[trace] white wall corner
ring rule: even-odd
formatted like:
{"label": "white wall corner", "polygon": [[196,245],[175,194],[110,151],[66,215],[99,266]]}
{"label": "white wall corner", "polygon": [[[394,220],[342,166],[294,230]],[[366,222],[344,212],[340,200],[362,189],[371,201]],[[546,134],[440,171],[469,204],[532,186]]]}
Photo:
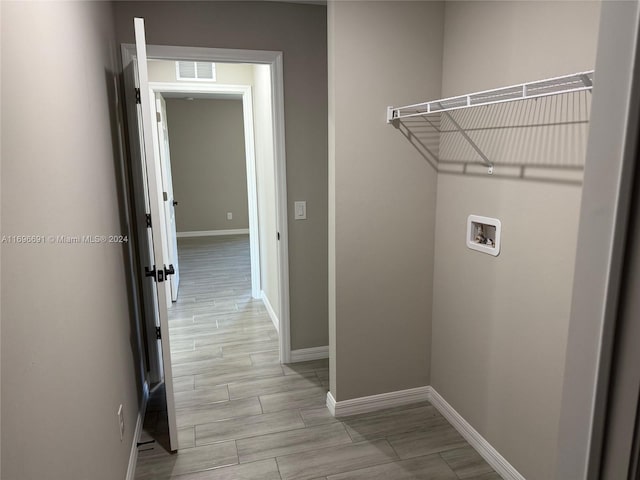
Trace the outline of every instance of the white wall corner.
{"label": "white wall corner", "polygon": [[314,360],[325,359],[329,358],[329,346],[321,346],[319,347],[315,347],[304,349],[292,350],[290,356],[290,363],[294,363]]}
{"label": "white wall corner", "polygon": [[331,391],[327,392],[326,405],[332,416],[336,417],[336,402],[331,392],[329,392]]}
{"label": "white wall corner", "polygon": [[126,477],[126,480],[134,480],[138,454],[138,441],[141,435],[143,427],[149,395],[149,386],[146,380],[143,386],[143,398],[139,410],[135,429],[132,442],[129,460]]}
{"label": "white wall corner", "polygon": [[260,296],[271,320],[274,325],[276,330],[279,334],[279,320],[267,296],[264,291],[260,291]]}
{"label": "white wall corner", "polygon": [[430,386],[430,396],[429,400],[432,404],[484,459],[504,480],[525,480],[525,477],[522,475],[481,435],[441,396]]}
{"label": "white wall corner", "polygon": [[415,388],[363,397],[341,401],[337,401],[331,396],[333,407],[329,406],[329,394],[327,398],[327,406],[335,417],[340,417],[372,412],[379,410],[396,407],[429,400],[431,390],[431,386],[424,386]]}

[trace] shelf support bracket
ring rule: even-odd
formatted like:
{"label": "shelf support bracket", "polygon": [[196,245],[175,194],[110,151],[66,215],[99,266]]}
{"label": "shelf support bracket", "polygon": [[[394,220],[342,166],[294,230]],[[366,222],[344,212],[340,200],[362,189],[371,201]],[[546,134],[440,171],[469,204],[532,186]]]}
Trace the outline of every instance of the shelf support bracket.
{"label": "shelf support bracket", "polygon": [[481,158],[483,162],[488,168],[488,173],[493,174],[494,165],[487,157],[477,145],[469,136],[466,132],[455,120],[450,113],[445,111],[441,113],[446,116],[451,122],[455,128],[463,137],[476,152]]}
{"label": "shelf support bracket", "polygon": [[591,87],[593,86],[593,82],[592,81],[587,74],[584,74],[580,75],[580,79],[581,79],[585,87]]}
{"label": "shelf support bracket", "polygon": [[395,108],[391,106],[388,106],[387,109],[386,123],[392,123],[397,117],[395,110]]}

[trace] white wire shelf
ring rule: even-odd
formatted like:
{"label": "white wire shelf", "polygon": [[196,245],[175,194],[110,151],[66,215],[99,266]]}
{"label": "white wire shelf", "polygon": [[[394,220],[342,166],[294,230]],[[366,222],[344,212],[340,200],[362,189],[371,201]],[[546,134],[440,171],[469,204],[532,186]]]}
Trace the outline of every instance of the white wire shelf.
{"label": "white wire shelf", "polygon": [[486,105],[510,102],[589,90],[593,88],[594,70],[552,78],[468,94],[399,107],[387,107],[387,123],[406,118],[416,117]]}
{"label": "white wire shelf", "polygon": [[[477,154],[484,165],[488,167],[488,173],[493,174],[494,164],[469,135],[467,130],[459,124],[450,112],[482,106],[486,106],[572,93],[591,91],[593,87],[594,70],[530,82],[426,102],[399,107],[387,107],[387,123],[391,123],[398,127],[402,120],[418,117],[422,117],[439,133],[444,132],[437,125],[439,119],[445,118],[452,125],[455,132],[459,133]],[[429,116],[435,116],[435,119],[428,119]]]}

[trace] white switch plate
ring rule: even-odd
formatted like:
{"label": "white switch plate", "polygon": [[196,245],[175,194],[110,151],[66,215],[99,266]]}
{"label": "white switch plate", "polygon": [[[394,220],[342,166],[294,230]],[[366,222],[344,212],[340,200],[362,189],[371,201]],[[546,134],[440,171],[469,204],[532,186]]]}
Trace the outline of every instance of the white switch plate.
{"label": "white switch plate", "polygon": [[232,212],[227,212],[227,220],[232,220],[233,217]]}
{"label": "white switch plate", "polygon": [[300,220],[305,219],[307,218],[306,207],[306,201],[295,201],[294,204],[294,213],[295,211],[294,218],[296,220]]}

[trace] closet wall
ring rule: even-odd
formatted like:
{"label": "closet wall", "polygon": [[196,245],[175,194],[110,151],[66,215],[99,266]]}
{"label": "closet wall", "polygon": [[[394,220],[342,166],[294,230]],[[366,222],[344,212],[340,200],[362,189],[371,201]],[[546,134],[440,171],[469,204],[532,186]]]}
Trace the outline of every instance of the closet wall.
{"label": "closet wall", "polygon": [[[571,297],[581,193],[580,185],[552,182],[439,173],[438,182],[434,280],[433,335],[430,384],[515,467],[529,480],[553,479]],[[599,16],[598,2],[446,2],[442,93],[444,97],[586,70],[594,68]],[[466,218],[472,213],[502,220],[502,249],[498,258],[471,250],[465,246]],[[552,148],[578,149],[571,137]],[[505,136],[503,146],[515,137]],[[521,146],[521,152],[534,146]],[[522,159],[510,158],[515,164]]]}
{"label": "closet wall", "polygon": [[329,77],[329,293],[331,363],[330,368],[331,393],[338,401],[427,385],[429,381],[431,295],[433,272],[433,229],[435,217],[436,172],[400,133],[386,123],[385,108],[395,102],[401,104],[439,96],[441,87],[442,36],[444,5],[438,2],[356,2],[341,1],[328,4]]}
{"label": "closet wall", "polygon": [[[134,301],[130,288],[129,244],[57,243],[50,239],[38,244],[5,243],[2,247],[2,432],[2,479],[123,479],[126,475],[142,393],[143,369]],[[123,161],[122,114],[119,105],[119,66],[111,5],[105,2],[2,2],[1,40],[2,48],[2,118],[11,120],[2,122],[2,234],[7,235],[72,236],[130,234],[121,182]],[[46,89],[40,75],[24,75],[36,63],[46,72]],[[122,440],[116,415],[122,404],[125,428]]]}

